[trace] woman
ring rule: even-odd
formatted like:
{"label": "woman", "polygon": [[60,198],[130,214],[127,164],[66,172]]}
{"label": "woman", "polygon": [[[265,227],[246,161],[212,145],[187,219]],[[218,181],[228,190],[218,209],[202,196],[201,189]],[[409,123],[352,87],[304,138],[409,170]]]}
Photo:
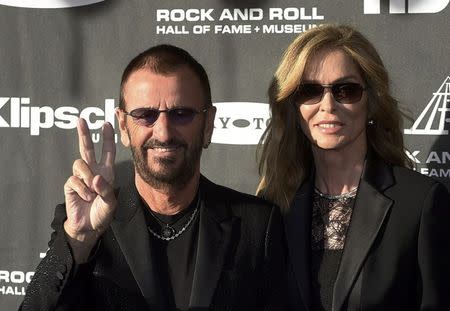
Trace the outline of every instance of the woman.
{"label": "woman", "polygon": [[450,281],[450,196],[444,186],[409,169],[412,165],[405,154],[401,130],[401,117],[396,102],[390,94],[388,75],[378,54],[370,42],[358,32],[348,26],[323,26],[308,31],[294,40],[285,52],[269,90],[272,119],[263,137],[259,164],[262,177],[258,190],[258,194],[278,204],[284,212],[285,229],[290,261],[289,288],[290,304],[294,310],[450,310],[450,292],[447,285]]}

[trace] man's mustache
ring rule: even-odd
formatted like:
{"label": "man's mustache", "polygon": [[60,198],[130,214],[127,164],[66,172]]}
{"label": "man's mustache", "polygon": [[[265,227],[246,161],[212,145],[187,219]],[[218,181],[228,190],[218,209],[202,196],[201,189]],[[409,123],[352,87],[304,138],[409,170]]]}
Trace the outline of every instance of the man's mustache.
{"label": "man's mustache", "polygon": [[181,147],[183,148],[187,148],[187,143],[181,140],[174,138],[172,138],[167,141],[163,142],[156,139],[150,139],[145,142],[142,147],[143,150],[158,148],[177,148]]}

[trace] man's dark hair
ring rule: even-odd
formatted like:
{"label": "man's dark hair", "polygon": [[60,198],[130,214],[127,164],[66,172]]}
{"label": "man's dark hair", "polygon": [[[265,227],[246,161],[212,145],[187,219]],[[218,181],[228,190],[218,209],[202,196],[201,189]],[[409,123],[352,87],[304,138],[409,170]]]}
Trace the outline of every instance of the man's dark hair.
{"label": "man's dark hair", "polygon": [[125,109],[124,90],[124,86],[131,74],[140,69],[148,69],[157,74],[167,75],[174,72],[184,66],[186,66],[193,71],[198,78],[204,90],[207,106],[211,106],[211,93],[209,81],[207,74],[203,66],[199,63],[186,51],[178,47],[170,45],[157,45],[143,52],[130,61],[123,73],[120,88],[120,99],[119,108]]}

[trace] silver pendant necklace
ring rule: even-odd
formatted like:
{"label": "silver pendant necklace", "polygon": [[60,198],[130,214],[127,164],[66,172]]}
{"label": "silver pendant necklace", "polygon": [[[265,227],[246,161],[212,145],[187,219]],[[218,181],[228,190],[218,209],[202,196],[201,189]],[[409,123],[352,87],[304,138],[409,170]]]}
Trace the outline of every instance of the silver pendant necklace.
{"label": "silver pendant necklace", "polygon": [[181,235],[190,225],[193,221],[198,211],[200,203],[200,196],[199,194],[197,202],[196,207],[189,218],[189,220],[184,224],[182,228],[177,231],[173,226],[179,219],[172,224],[163,222],[150,210],[150,214],[162,227],[160,235],[149,227],[147,227],[150,233],[157,238],[166,241],[170,241],[175,239]]}
{"label": "silver pendant necklace", "polygon": [[337,195],[333,195],[322,193],[319,189],[315,187],[314,189],[315,193],[319,195],[321,197],[325,198],[329,200],[333,200],[342,201],[346,199],[354,197],[356,195],[358,188],[359,187],[356,187],[348,192],[346,193],[341,194]]}

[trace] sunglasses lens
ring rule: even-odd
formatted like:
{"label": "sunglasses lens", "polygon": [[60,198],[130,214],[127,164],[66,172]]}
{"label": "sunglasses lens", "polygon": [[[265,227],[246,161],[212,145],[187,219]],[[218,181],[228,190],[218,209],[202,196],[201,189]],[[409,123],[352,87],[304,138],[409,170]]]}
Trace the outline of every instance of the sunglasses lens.
{"label": "sunglasses lens", "polygon": [[165,112],[172,123],[176,125],[185,125],[190,123],[198,112],[193,109],[189,108],[178,108],[160,111],[160,110],[149,108],[140,108],[133,110],[129,113],[135,120],[139,124],[145,126],[150,126],[154,124],[157,120],[161,112]]}
{"label": "sunglasses lens", "polygon": [[168,111],[168,115],[170,119],[174,124],[179,125],[185,125],[189,123],[193,120],[195,115],[197,112],[192,109],[188,108],[175,108],[177,109],[172,109]]}
{"label": "sunglasses lens", "polygon": [[139,124],[147,126],[154,124],[158,118],[159,114],[159,111],[155,109],[145,108],[139,108],[134,110],[133,110],[129,113]]}
{"label": "sunglasses lens", "polygon": [[340,83],[332,85],[308,84],[304,84],[300,86],[298,93],[298,103],[308,105],[315,104],[321,101],[325,89],[330,87],[334,98],[337,102],[345,104],[350,104],[358,102],[361,99],[364,88],[360,84],[356,83]]}
{"label": "sunglasses lens", "polygon": [[335,99],[337,101],[344,104],[348,104],[357,102],[361,99],[362,95],[363,89],[361,85],[356,83],[342,83],[344,84],[339,84],[333,85],[332,90],[333,96]]}
{"label": "sunglasses lens", "polygon": [[324,89],[324,87],[319,84],[302,84],[298,92],[298,102],[301,104],[314,104],[318,102],[319,102],[322,97]]}

